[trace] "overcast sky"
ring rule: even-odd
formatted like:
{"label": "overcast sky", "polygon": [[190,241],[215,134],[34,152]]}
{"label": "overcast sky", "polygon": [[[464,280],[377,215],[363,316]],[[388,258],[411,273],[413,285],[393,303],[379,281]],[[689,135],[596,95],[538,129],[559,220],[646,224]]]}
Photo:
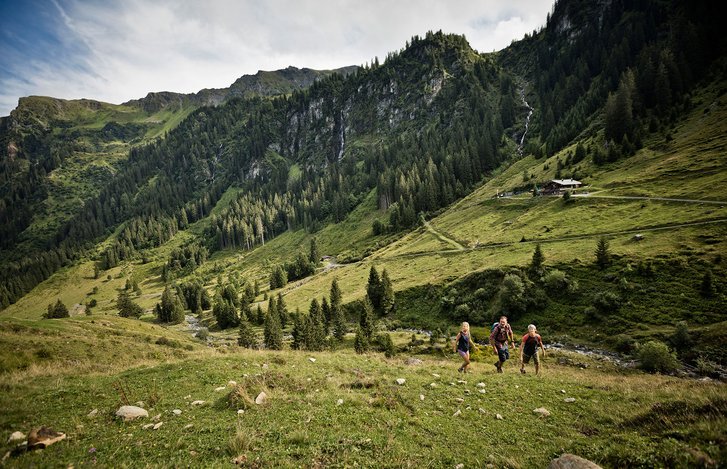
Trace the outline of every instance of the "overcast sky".
{"label": "overcast sky", "polygon": [[293,66],[326,69],[362,64],[378,56],[382,61],[388,52],[401,49],[412,35],[423,36],[427,30],[464,34],[475,49],[481,52],[499,50],[543,25],[554,0],[339,0],[27,0],[0,0],[0,116],[9,115],[21,96],[42,95],[70,99],[87,98],[116,103],[145,96],[150,91],[196,92],[202,88],[225,88],[241,75]]}

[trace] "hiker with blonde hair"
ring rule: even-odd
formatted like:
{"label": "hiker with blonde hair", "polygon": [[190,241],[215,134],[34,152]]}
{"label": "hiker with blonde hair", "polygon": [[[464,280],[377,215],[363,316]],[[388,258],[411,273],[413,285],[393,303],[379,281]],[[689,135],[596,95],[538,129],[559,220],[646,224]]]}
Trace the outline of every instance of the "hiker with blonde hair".
{"label": "hiker with blonde hair", "polygon": [[462,358],[464,362],[462,366],[458,370],[458,372],[467,373],[470,365],[470,350],[476,346],[472,340],[470,333],[470,327],[468,322],[462,322],[461,328],[454,341],[454,351],[458,353]]}
{"label": "hiker with blonde hair", "polygon": [[531,323],[528,327],[528,333],[523,336],[520,351],[520,361],[521,365],[520,372],[526,374],[525,367],[532,357],[535,368],[536,376],[539,372],[540,366],[540,359],[539,359],[537,347],[540,346],[544,357],[545,352],[541,336],[536,331],[536,326]]}

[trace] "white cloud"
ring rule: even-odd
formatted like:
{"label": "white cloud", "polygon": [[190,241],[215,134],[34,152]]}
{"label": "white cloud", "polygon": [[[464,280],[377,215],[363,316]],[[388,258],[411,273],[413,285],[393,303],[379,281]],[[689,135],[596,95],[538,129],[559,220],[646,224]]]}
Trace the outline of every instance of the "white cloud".
{"label": "white cloud", "polygon": [[322,69],[361,64],[377,56],[382,60],[388,52],[400,50],[410,37],[435,30],[466,35],[473,47],[484,52],[500,49],[543,25],[553,0],[484,0],[480,1],[448,0],[355,1],[277,0],[262,2],[251,0],[211,0],[207,2],[163,0],[150,1],[132,0],[104,3],[82,0],[54,1],[64,45],[79,52],[72,60],[12,64],[16,77],[0,77],[0,115],[7,115],[19,96],[41,94],[64,98],[88,98],[117,103],[144,96],[149,91],[195,92],[202,88],[226,87],[241,75],[282,68],[289,65]]}

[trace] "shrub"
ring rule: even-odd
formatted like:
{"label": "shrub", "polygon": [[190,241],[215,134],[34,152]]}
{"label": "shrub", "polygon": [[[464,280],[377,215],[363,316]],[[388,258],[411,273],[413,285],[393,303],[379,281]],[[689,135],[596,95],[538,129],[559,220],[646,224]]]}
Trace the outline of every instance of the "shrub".
{"label": "shrub", "polygon": [[556,293],[561,292],[568,286],[568,280],[566,276],[565,272],[555,269],[548,272],[543,278],[543,282],[550,292]]}
{"label": "shrub", "polygon": [[697,371],[700,375],[707,376],[711,376],[715,374],[719,371],[719,366],[714,362],[700,355],[696,360],[696,367]]}
{"label": "shrub", "polygon": [[196,337],[202,341],[207,342],[209,336],[209,332],[208,328],[204,327],[197,332]]}
{"label": "shrub", "polygon": [[382,350],[387,358],[390,358],[394,356],[396,352],[392,339],[390,334],[384,333],[379,336],[378,341]]}
{"label": "shrub", "polygon": [[59,299],[55,305],[48,304],[47,311],[43,316],[45,319],[49,319],[66,318],[70,316],[69,312],[65,304]]}
{"label": "shrub", "polygon": [[619,311],[621,305],[621,298],[616,294],[610,291],[599,291],[592,296],[592,305],[602,314]]}
{"label": "shrub", "polygon": [[640,347],[638,354],[638,358],[641,362],[640,367],[645,370],[651,372],[660,372],[664,373],[673,371],[679,368],[680,364],[674,353],[669,350],[666,344],[658,341],[650,341]]}

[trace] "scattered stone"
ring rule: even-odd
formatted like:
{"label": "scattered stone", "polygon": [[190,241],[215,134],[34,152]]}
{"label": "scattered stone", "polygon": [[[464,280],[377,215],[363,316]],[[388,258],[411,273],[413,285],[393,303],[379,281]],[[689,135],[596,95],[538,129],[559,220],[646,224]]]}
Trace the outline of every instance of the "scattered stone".
{"label": "scattered stone", "polygon": [[232,380],[228,381],[227,385],[230,387],[235,387],[237,385],[236,381]]}
{"label": "scattered stone", "polygon": [[191,401],[190,405],[195,406],[200,406],[205,404],[205,401],[201,400],[196,400],[192,402]]}
{"label": "scattered stone", "polygon": [[142,429],[147,430],[151,428],[155,425],[154,423],[150,423],[142,426]]}
{"label": "scattered stone", "polygon": [[543,417],[547,417],[550,416],[550,412],[546,409],[543,407],[539,408],[537,408],[533,410],[533,413],[537,414]]}
{"label": "scattered stone", "polygon": [[28,449],[42,449],[66,438],[66,433],[57,432],[48,427],[42,426],[32,430],[28,436],[27,443]]}
{"label": "scattered stone", "polygon": [[420,401],[424,401],[425,397],[423,394],[421,394],[419,395]]}
{"label": "scattered stone", "polygon": [[23,441],[26,439],[26,435],[20,431],[16,431],[12,433],[7,441],[7,443],[14,443]]}
{"label": "scattered stone", "polygon": [[219,387],[215,388],[215,392],[220,392],[225,390],[227,388],[224,386]]}
{"label": "scattered stone", "polygon": [[402,378],[399,378],[395,380],[398,385],[402,385],[406,383],[406,379]]}
{"label": "scattered stone", "polygon": [[566,394],[566,391],[562,389],[560,392],[563,394]]}
{"label": "scattered stone", "polygon": [[158,414],[152,418],[153,423],[154,422],[156,422],[160,421],[161,417],[161,414]]}
{"label": "scattered stone", "polygon": [[448,383],[452,386],[456,386],[457,385],[453,382]]}
{"label": "scattered stone", "polygon": [[504,420],[503,416],[500,414],[496,414],[495,418],[498,420]]}
{"label": "scattered stone", "polygon": [[172,411],[174,415],[178,415],[177,416],[182,414],[182,410],[178,409],[175,409]]}
{"label": "scattered stone", "polygon": [[183,429],[186,430],[193,428],[194,425],[190,423],[191,424],[187,424],[184,428],[183,426]]}
{"label": "scattered stone", "polygon": [[456,401],[460,403],[463,403],[464,401],[464,399],[462,398],[455,398]]}
{"label": "scattered stone", "polygon": [[458,409],[453,415],[453,417],[457,417],[457,416],[461,415],[461,410]]}
{"label": "scattered stone", "polygon": [[436,388],[437,386],[437,384],[433,382],[430,385],[431,388]]}
{"label": "scattered stone", "polygon": [[471,391],[469,389],[465,389],[464,392],[466,394],[470,394]]}
{"label": "scattered stone", "polygon": [[244,409],[239,409],[237,412],[238,415],[241,415],[245,413]]}
{"label": "scattered stone", "polygon": [[440,375],[435,373],[432,373],[432,376],[436,378],[440,378]]}
{"label": "scattered stone", "polygon": [[116,411],[116,416],[121,417],[124,421],[128,421],[143,417],[148,417],[148,411],[140,407],[136,406],[122,406]]}
{"label": "scattered stone", "polygon": [[569,403],[575,402],[576,400],[575,398],[571,397],[567,398],[566,399],[565,397],[564,402]]}
{"label": "scattered stone", "polygon": [[478,408],[478,411],[482,414],[486,414],[486,411],[482,408]]}
{"label": "scattered stone", "polygon": [[309,357],[309,361],[312,363],[315,363],[316,361],[316,359],[312,357]]}
{"label": "scattered stone", "polygon": [[423,364],[423,361],[420,359],[412,357],[409,357],[405,362],[405,364],[411,366],[415,366]]}
{"label": "scattered stone", "polygon": [[98,413],[98,409],[96,408],[95,408],[87,414],[87,417],[90,418],[94,418]]}
{"label": "scattered stone", "polygon": [[337,406],[339,406],[343,404],[344,403],[343,399],[338,399],[336,403]]}
{"label": "scattered stone", "polygon": [[519,389],[519,385],[515,385],[515,388],[518,389]]}
{"label": "scattered stone", "polygon": [[455,469],[464,469],[464,464],[462,463],[460,463],[455,466]]}
{"label": "scattered stone", "polygon": [[558,458],[552,460],[547,467],[547,469],[601,469],[601,467],[593,462],[575,455],[567,453],[564,453]]}
{"label": "scattered stone", "polygon": [[191,395],[188,395],[183,398],[186,400],[187,400],[191,399]]}
{"label": "scattered stone", "polygon": [[457,383],[460,384],[467,384],[467,381],[463,380],[458,380]]}
{"label": "scattered stone", "polygon": [[156,430],[160,428],[163,424],[163,422],[157,422],[159,423],[154,424],[152,428],[154,429],[152,430]]}
{"label": "scattered stone", "polygon": [[146,407],[144,402],[142,401],[137,401],[134,405],[138,407],[144,408]]}
{"label": "scattered stone", "polygon": [[269,367],[270,366],[266,363],[265,363],[261,365],[262,369],[268,369]]}
{"label": "scattered stone", "polygon": [[480,382],[475,385],[479,388],[485,388],[486,386],[486,384],[484,382]]}
{"label": "scattered stone", "polygon": [[255,399],[255,403],[258,405],[262,405],[266,403],[267,399],[267,394],[263,391],[262,393],[261,391]]}
{"label": "scattered stone", "polygon": [[482,394],[485,394],[487,391],[484,389],[479,389],[478,392]]}

